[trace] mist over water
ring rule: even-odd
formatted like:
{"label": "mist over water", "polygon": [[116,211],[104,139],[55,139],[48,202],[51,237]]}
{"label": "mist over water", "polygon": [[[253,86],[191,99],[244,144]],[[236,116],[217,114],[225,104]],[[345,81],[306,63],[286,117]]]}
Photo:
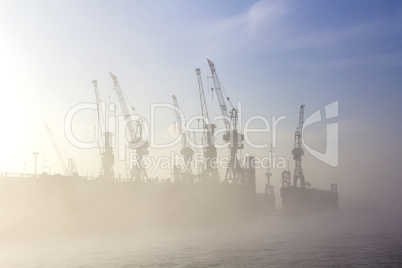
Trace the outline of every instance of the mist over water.
{"label": "mist over water", "polygon": [[[402,267],[402,199],[401,160],[402,1],[360,0],[319,1],[267,0],[235,1],[90,1],[2,0],[0,4],[0,87],[3,97],[0,106],[0,267],[322,267]],[[232,170],[242,177],[226,180],[226,162],[235,155],[235,143],[240,163],[257,163],[269,156],[270,166]],[[135,160],[149,162],[149,166],[139,170]],[[219,165],[211,170],[201,166],[207,162]],[[201,120],[200,114],[209,114],[209,120]],[[191,148],[191,141],[202,146]]]}
{"label": "mist over water", "polygon": [[0,239],[0,267],[163,267],[167,266],[188,267],[356,267],[400,267],[402,263],[402,219],[401,215],[394,211],[354,209],[330,213],[295,217],[275,216],[261,216],[256,219],[237,223],[202,226],[162,226],[119,231],[42,235]]}

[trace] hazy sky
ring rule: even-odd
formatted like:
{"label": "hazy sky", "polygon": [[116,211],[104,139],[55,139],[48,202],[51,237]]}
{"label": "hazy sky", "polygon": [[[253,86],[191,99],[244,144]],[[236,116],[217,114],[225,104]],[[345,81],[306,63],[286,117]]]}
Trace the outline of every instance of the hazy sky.
{"label": "hazy sky", "polygon": [[[102,99],[118,102],[108,71],[116,74],[126,97],[137,112],[149,119],[151,103],[171,103],[171,95],[175,94],[184,113],[188,116],[199,114],[199,100],[195,68],[201,68],[205,90],[213,84],[206,79],[210,73],[206,58],[213,60],[225,90],[234,103],[241,100],[243,124],[252,115],[262,115],[270,121],[272,116],[287,116],[278,126],[278,154],[290,160],[294,131],[297,125],[299,106],[304,103],[306,117],[335,101],[339,101],[339,118],[333,122],[339,122],[339,167],[331,167],[316,159],[307,152],[303,160],[305,176],[315,187],[328,188],[331,182],[338,182],[341,204],[356,205],[399,204],[402,200],[398,192],[402,187],[399,164],[401,123],[402,47],[402,3],[398,1],[137,1],[44,1],[0,1],[0,86],[2,94],[0,109],[1,134],[0,171],[23,173],[25,163],[28,174],[34,172],[33,151],[38,151],[38,171],[42,172],[44,166],[49,166],[51,172],[62,172],[42,122],[46,121],[69,156],[75,158],[81,175],[98,173],[100,161],[97,149],[87,150],[76,148],[67,142],[64,133],[64,119],[68,111],[79,103],[96,101],[91,81],[97,78]],[[74,131],[80,139],[92,140],[97,117],[94,112],[85,111],[74,119]],[[312,147],[323,150],[325,143],[325,121],[305,131],[306,142]],[[174,123],[174,115],[172,110],[161,115],[158,128],[159,135],[169,135],[168,127]],[[210,93],[206,93],[211,116],[219,115],[218,104]],[[279,196],[280,170],[275,170],[273,182]],[[271,140],[270,134],[257,134],[256,141]],[[263,171],[259,171],[258,190],[263,191]],[[265,156],[269,150],[250,150],[255,155]],[[170,152],[151,149],[151,154],[160,155]],[[294,163],[290,161],[290,168],[293,174]],[[221,156],[228,150],[219,150]]]}

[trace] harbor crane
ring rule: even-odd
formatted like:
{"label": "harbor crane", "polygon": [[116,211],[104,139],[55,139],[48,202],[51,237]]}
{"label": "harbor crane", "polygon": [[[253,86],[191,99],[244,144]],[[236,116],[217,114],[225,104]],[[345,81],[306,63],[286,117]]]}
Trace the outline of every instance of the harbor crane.
{"label": "harbor crane", "polygon": [[304,152],[302,148],[302,135],[304,119],[304,109],[305,105],[301,105],[300,107],[299,120],[299,124],[297,129],[295,133],[295,141],[294,148],[292,151],[293,158],[295,161],[295,168],[293,185],[296,186],[300,185],[300,187],[305,188],[306,184],[305,180],[301,163],[301,158],[303,154],[304,156]]}
{"label": "harbor crane", "polygon": [[203,149],[204,159],[205,162],[203,166],[202,173],[202,181],[207,182],[219,182],[219,175],[216,164],[217,150],[214,144],[214,131],[216,127],[215,124],[211,124],[210,122],[203,85],[202,83],[201,72],[199,68],[195,69],[198,79],[198,84],[200,100],[203,129],[202,138]]}
{"label": "harbor crane", "polygon": [[228,168],[227,167],[224,182],[243,184],[246,183],[245,176],[244,172],[240,164],[237,153],[238,149],[243,149],[244,145],[244,135],[238,132],[238,112],[236,108],[234,108],[229,98],[227,96],[227,100],[232,107],[232,109],[229,116],[228,110],[225,101],[222,90],[220,81],[219,79],[213,62],[207,59],[211,72],[214,86],[219,105],[226,130],[223,136],[223,140],[229,143],[230,147],[230,160]]}
{"label": "harbor crane", "polygon": [[96,99],[97,108],[98,126],[98,137],[97,141],[101,159],[101,170],[98,178],[108,179],[112,179],[114,176],[114,172],[113,168],[114,164],[114,157],[111,145],[110,146],[111,133],[107,129],[107,122],[102,107],[99,93],[97,80],[93,80],[92,83],[94,87]]}
{"label": "harbor crane", "polygon": [[175,95],[172,95],[173,103],[175,110],[176,117],[179,130],[179,134],[181,135],[182,148],[180,152],[183,157],[185,163],[184,170],[181,171],[180,177],[180,181],[183,182],[193,182],[194,178],[191,167],[191,162],[193,158],[194,152],[194,151],[190,146],[188,140],[188,133],[185,128],[182,122],[182,119],[180,114],[180,110],[177,99]]}
{"label": "harbor crane", "polygon": [[43,122],[44,124],[48,134],[50,140],[58,158],[63,170],[64,175],[70,176],[74,176],[78,175],[78,172],[76,164],[73,158],[68,158],[68,160],[67,165],[65,159],[61,151],[60,146],[56,138],[51,130],[44,120]]}
{"label": "harbor crane", "polygon": [[110,72],[110,74],[114,83],[114,88],[116,92],[124,118],[126,121],[129,132],[130,138],[130,148],[135,148],[137,155],[136,163],[133,164],[130,174],[130,179],[133,179],[137,182],[148,180],[148,176],[146,170],[142,165],[142,160],[144,155],[149,155],[149,142],[142,139],[142,121],[141,116],[137,121],[136,119],[136,124],[134,124],[128,109],[127,103],[120,86],[116,75],[115,75]]}

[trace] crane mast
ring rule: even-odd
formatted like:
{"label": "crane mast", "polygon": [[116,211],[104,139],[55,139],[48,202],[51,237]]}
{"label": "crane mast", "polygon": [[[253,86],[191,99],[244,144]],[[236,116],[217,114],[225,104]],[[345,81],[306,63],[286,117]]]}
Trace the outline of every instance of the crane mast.
{"label": "crane mast", "polygon": [[188,133],[185,129],[180,115],[180,110],[179,105],[177,99],[175,95],[172,95],[173,103],[173,104],[175,108],[175,112],[179,129],[179,132],[181,136],[182,148],[180,152],[182,155],[184,159],[185,163],[185,169],[181,172],[180,181],[185,182],[193,182],[194,179],[193,176],[191,168],[191,162],[193,158],[194,152],[194,151],[190,146],[187,139],[188,135]]}
{"label": "crane mast", "polygon": [[[208,59],[207,60],[209,64],[212,75],[214,85],[221,112],[225,126],[227,132],[223,136],[224,141],[229,142],[230,148],[230,160],[228,168],[226,169],[225,180],[226,182],[242,184],[246,183],[245,176],[244,172],[240,164],[237,153],[238,149],[243,149],[244,135],[238,132],[238,111],[232,105],[232,109],[229,117],[227,108],[218,76],[213,62]],[[226,99],[230,102],[229,98]]]}
{"label": "crane mast", "polygon": [[113,166],[114,164],[114,157],[112,149],[110,145],[110,140],[111,136],[110,132],[108,132],[106,127],[107,125],[102,108],[101,103],[100,97],[99,93],[97,79],[92,82],[94,87],[96,99],[98,120],[98,146],[100,154],[102,166],[101,167],[101,171],[99,175],[100,178],[108,179],[112,179],[114,176]]}
{"label": "crane mast", "polygon": [[219,175],[215,164],[216,160],[217,152],[216,148],[214,144],[214,136],[215,124],[210,124],[205,95],[201,76],[201,71],[197,67],[196,72],[198,79],[198,84],[200,100],[202,119],[203,128],[202,139],[204,158],[205,162],[202,172],[202,180],[207,182],[212,181],[216,182],[219,181]]}
{"label": "crane mast", "polygon": [[[145,168],[141,165],[143,156],[148,154],[148,150],[149,144],[147,141],[142,141],[142,124],[141,119],[137,120],[135,127],[132,119],[131,118],[126,101],[118,81],[117,76],[110,72],[110,74],[114,83],[115,88],[123,115],[125,120],[126,120],[131,140],[129,148],[136,147],[136,151],[138,155],[137,163],[134,164],[131,170],[130,175],[130,179],[133,179],[138,182],[145,180],[148,180],[148,176]],[[135,145],[136,143],[140,143],[140,145]]]}
{"label": "crane mast", "polygon": [[293,185],[297,187],[300,180],[300,186],[305,189],[306,185],[306,184],[305,180],[301,163],[301,158],[304,153],[303,149],[302,148],[302,134],[304,119],[304,109],[305,105],[301,105],[300,108],[299,118],[299,122],[298,127],[295,133],[295,145],[293,151],[292,149],[293,158],[295,161],[295,165],[294,180]]}

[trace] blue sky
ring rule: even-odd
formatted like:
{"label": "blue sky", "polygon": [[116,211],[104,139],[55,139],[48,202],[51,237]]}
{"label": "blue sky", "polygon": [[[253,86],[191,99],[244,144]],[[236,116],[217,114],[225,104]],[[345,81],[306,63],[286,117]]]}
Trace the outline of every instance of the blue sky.
{"label": "blue sky", "polygon": [[[286,115],[287,119],[281,125],[281,146],[276,150],[289,159],[300,104],[306,104],[306,116],[334,101],[339,100],[339,164],[337,168],[327,167],[306,153],[305,170],[313,184],[326,188],[330,180],[323,180],[320,174],[326,174],[338,183],[346,198],[345,203],[397,202],[398,192],[391,190],[401,186],[398,161],[401,106],[402,64],[402,3],[398,1],[51,1],[1,1],[0,6],[0,84],[2,95],[1,119],[2,133],[1,171],[21,172],[25,163],[29,173],[33,170],[32,150],[39,151],[41,161],[56,171],[60,169],[41,122],[46,121],[70,155],[75,158],[94,159],[80,167],[83,173],[97,173],[97,150],[82,151],[69,145],[64,136],[63,121],[68,110],[78,103],[95,101],[91,81],[98,79],[102,98],[116,101],[108,71],[116,74],[128,99],[138,112],[148,116],[150,103],[171,102],[171,95],[176,94],[183,111],[189,116],[199,113],[195,68],[201,68],[206,89],[209,72],[206,58],[213,60],[226,91],[234,102],[241,100],[245,118],[258,114],[268,117]],[[89,113],[77,120],[77,131],[81,137],[90,139],[93,135],[94,115]],[[320,147],[325,143],[325,125],[321,124],[305,134],[308,141]],[[217,103],[208,93],[210,114],[219,115]],[[168,127],[174,120],[174,114],[164,117],[161,129]],[[275,183],[278,190],[280,183],[278,171]],[[390,200],[379,200],[387,193]],[[375,196],[375,201],[370,201],[368,196]],[[263,188],[263,178],[258,183]],[[262,156],[268,152],[258,151]]]}

